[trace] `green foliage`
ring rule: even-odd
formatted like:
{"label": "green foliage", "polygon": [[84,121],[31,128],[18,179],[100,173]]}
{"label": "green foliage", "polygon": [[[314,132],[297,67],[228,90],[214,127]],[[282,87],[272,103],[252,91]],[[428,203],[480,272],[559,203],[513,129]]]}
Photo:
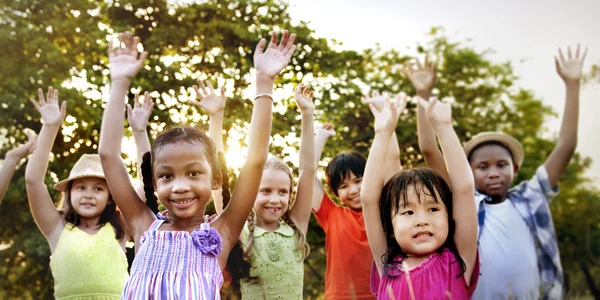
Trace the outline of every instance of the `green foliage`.
{"label": "green foliage", "polygon": [[[53,148],[47,183],[51,185],[59,178],[65,178],[73,164],[82,153],[96,152],[103,107],[102,96],[109,82],[106,50],[109,40],[115,32],[129,30],[140,36],[149,55],[147,64],[133,82],[133,88],[154,92],[156,102],[151,133],[153,137],[166,127],[182,123],[201,124],[207,119],[184,102],[197,78],[217,78],[228,86],[227,118],[224,125],[227,138],[233,131],[246,132],[252,105],[244,96],[251,83],[252,52],[257,42],[273,29],[286,28],[298,34],[297,50],[292,63],[279,78],[277,84],[286,88],[287,97],[277,104],[273,127],[274,142],[270,152],[282,158],[289,147],[297,148],[299,137],[299,114],[293,103],[291,85],[304,81],[315,89],[317,121],[334,123],[337,134],[324,150],[324,162],[343,150],[358,150],[366,156],[373,136],[371,112],[359,100],[369,89],[414,95],[413,87],[400,72],[401,64],[410,58],[408,53],[378,47],[361,52],[333,50],[331,40],[314,37],[314,33],[303,21],[293,27],[285,2],[272,0],[256,1],[234,1],[214,0],[193,2],[188,5],[176,6],[165,0],[141,1],[65,1],[17,0],[0,4],[0,44],[6,45],[0,55],[4,63],[0,75],[0,115],[0,134],[4,135],[3,151],[25,140],[23,128],[40,129],[39,115],[26,99],[35,96],[37,87],[59,86],[61,98],[67,100],[69,117]],[[554,113],[529,91],[515,85],[516,78],[510,62],[493,62],[488,57],[489,51],[477,51],[467,42],[449,40],[441,28],[433,28],[423,44],[416,44],[415,48],[419,54],[430,53],[437,63],[438,80],[434,94],[452,101],[455,127],[460,138],[465,141],[480,131],[501,130],[514,136],[522,142],[527,155],[516,182],[531,177],[553,149],[555,142],[543,137],[543,121]],[[0,209],[0,244],[8,246],[0,252],[0,298],[51,298],[53,285],[49,267],[49,248],[32,219],[26,200],[22,166],[16,172]],[[600,206],[600,192],[587,187],[583,173],[592,161],[577,154],[561,180],[561,194],[551,203],[565,270],[574,274],[571,286],[579,292],[587,290],[578,272],[579,262],[587,262],[600,255]],[[311,246],[311,255],[306,259],[305,298],[322,296],[325,272],[324,233],[312,217],[307,238]],[[405,167],[423,165],[423,160],[418,151],[416,132],[415,102],[411,102],[398,125],[397,132]],[[226,144],[244,145],[243,139],[235,140],[233,134]],[[58,193],[51,191],[52,198],[59,200]]]}

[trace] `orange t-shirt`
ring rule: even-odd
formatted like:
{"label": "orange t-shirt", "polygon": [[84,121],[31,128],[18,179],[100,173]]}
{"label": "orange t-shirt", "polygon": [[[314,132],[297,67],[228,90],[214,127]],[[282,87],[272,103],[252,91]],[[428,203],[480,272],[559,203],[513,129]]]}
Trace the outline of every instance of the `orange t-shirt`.
{"label": "orange t-shirt", "polygon": [[[345,207],[336,205],[325,192],[319,211],[313,211],[318,222],[326,234],[326,267],[325,290],[325,299],[331,300],[344,299],[376,299],[370,289],[370,275],[373,258],[367,238],[362,212],[357,212]],[[353,286],[355,297],[353,297],[351,292]]]}

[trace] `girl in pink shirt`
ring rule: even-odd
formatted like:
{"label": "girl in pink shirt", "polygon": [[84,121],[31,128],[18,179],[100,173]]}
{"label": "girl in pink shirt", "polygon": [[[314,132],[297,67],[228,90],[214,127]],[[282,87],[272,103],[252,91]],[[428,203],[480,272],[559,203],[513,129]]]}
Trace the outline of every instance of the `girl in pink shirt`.
{"label": "girl in pink shirt", "polygon": [[382,170],[385,166],[388,144],[395,129],[398,117],[406,105],[404,97],[397,102],[388,100],[380,112],[371,104],[371,109],[375,117],[375,136],[367,162],[361,192],[366,231],[376,268],[371,275],[371,289],[379,299],[470,299],[479,276],[477,254],[477,221],[474,196],[474,183],[473,176],[459,140],[452,126],[451,109],[449,104],[439,102],[433,97],[429,102],[418,97],[419,103],[426,110],[428,119],[435,130],[444,153],[450,179],[450,187],[436,171],[426,168],[418,168],[400,171],[385,184]]}

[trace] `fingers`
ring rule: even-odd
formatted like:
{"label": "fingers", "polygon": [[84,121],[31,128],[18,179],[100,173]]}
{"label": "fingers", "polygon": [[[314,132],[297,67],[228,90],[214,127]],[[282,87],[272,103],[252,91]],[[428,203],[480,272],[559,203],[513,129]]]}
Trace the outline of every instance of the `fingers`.
{"label": "fingers", "polygon": [[558,49],[559,53],[560,62],[563,63],[565,60],[565,58],[561,49],[560,48]]}
{"label": "fingers", "polygon": [[328,130],[333,130],[334,127],[333,126],[331,123],[326,123],[323,125],[323,129]]}
{"label": "fingers", "polygon": [[203,93],[201,92],[200,91],[198,87],[199,86],[194,85],[193,88],[196,93],[196,94],[201,101],[204,97]]}
{"label": "fingers", "polygon": [[132,120],[131,119],[133,115],[133,113],[132,108],[130,104],[127,104],[127,116],[128,120]]}
{"label": "fingers", "polygon": [[398,115],[402,114],[402,113],[406,107],[407,103],[407,96],[403,94],[400,94],[402,95],[398,95],[395,99],[395,101],[397,108],[397,113]]}
{"label": "fingers", "polygon": [[424,66],[426,69],[430,69],[429,60],[429,55],[428,53],[425,57],[424,64]]}
{"label": "fingers", "polygon": [[40,87],[38,90],[39,105],[42,106],[46,104],[46,103],[43,93],[43,91]]}
{"label": "fingers", "polygon": [[555,55],[554,57],[556,69],[557,72],[560,73],[560,63],[557,57]]}
{"label": "fingers", "polygon": [[54,89],[53,92],[52,103],[58,103],[59,93],[58,89]]}
{"label": "fingers", "polygon": [[214,93],[214,89],[211,83],[209,82],[211,81],[207,81],[208,89],[210,93]]}
{"label": "fingers", "polygon": [[377,117],[379,114],[379,113],[376,108],[374,104],[373,103],[369,103],[369,107],[374,117],[375,115],[376,119]]}
{"label": "fingers", "polygon": [[30,101],[34,106],[37,111],[40,111],[40,105],[32,98],[30,98]]}
{"label": "fingers", "polygon": [[203,97],[207,96],[208,94],[208,92],[205,83],[200,80],[198,80],[198,82],[199,86],[203,93]]}
{"label": "fingers", "polygon": [[226,90],[224,86],[220,88],[221,92],[221,97],[224,101],[226,99],[225,94]]}
{"label": "fingers", "polygon": [[567,47],[568,53],[568,59],[572,59],[573,58],[571,48],[570,46]]}
{"label": "fingers", "polygon": [[415,59],[417,68],[419,69],[417,70],[422,70],[423,68],[423,66],[421,64],[419,59],[417,59],[419,58]]}
{"label": "fingers", "polygon": [[284,50],[283,49],[288,46],[287,45],[289,38],[289,32],[286,30],[285,29],[282,33],[282,37],[281,41],[278,46],[279,51],[280,50]]}
{"label": "fingers", "polygon": [[66,116],[66,112],[67,102],[65,101],[64,101],[61,103],[60,110],[63,121]]}
{"label": "fingers", "polygon": [[264,38],[262,38],[257,45],[254,52],[254,56],[259,55],[264,53],[264,49],[266,44],[266,39]]}
{"label": "fingers", "polygon": [[270,42],[268,47],[271,48],[277,48],[278,37],[277,33],[273,32],[271,32],[271,37]]}

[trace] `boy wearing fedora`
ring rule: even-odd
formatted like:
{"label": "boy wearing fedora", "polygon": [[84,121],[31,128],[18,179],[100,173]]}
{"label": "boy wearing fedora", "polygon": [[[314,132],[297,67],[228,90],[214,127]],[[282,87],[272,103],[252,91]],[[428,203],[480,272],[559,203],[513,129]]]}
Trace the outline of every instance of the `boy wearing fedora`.
{"label": "boy wearing fedora", "polygon": [[[481,274],[473,299],[564,299],[563,276],[557,240],[549,205],[558,192],[558,180],[565,171],[577,145],[579,106],[579,92],[583,61],[587,50],[581,55],[579,45],[574,56],[569,47],[567,59],[559,48],[559,57],[555,59],[557,72],[566,84],[566,103],[558,143],[543,165],[539,166],[534,177],[511,188],[512,183],[524,159],[524,149],[517,140],[505,134],[494,132],[484,132],[476,135],[465,145],[464,149],[474,174],[479,228],[479,249]],[[437,147],[431,127],[424,120],[424,111],[418,110],[419,145],[428,165],[442,173],[447,179],[447,171],[441,162],[441,153]],[[432,87],[435,80],[435,72],[425,68],[410,73],[409,78],[419,93],[418,87]],[[427,95],[427,89],[422,94]]]}

